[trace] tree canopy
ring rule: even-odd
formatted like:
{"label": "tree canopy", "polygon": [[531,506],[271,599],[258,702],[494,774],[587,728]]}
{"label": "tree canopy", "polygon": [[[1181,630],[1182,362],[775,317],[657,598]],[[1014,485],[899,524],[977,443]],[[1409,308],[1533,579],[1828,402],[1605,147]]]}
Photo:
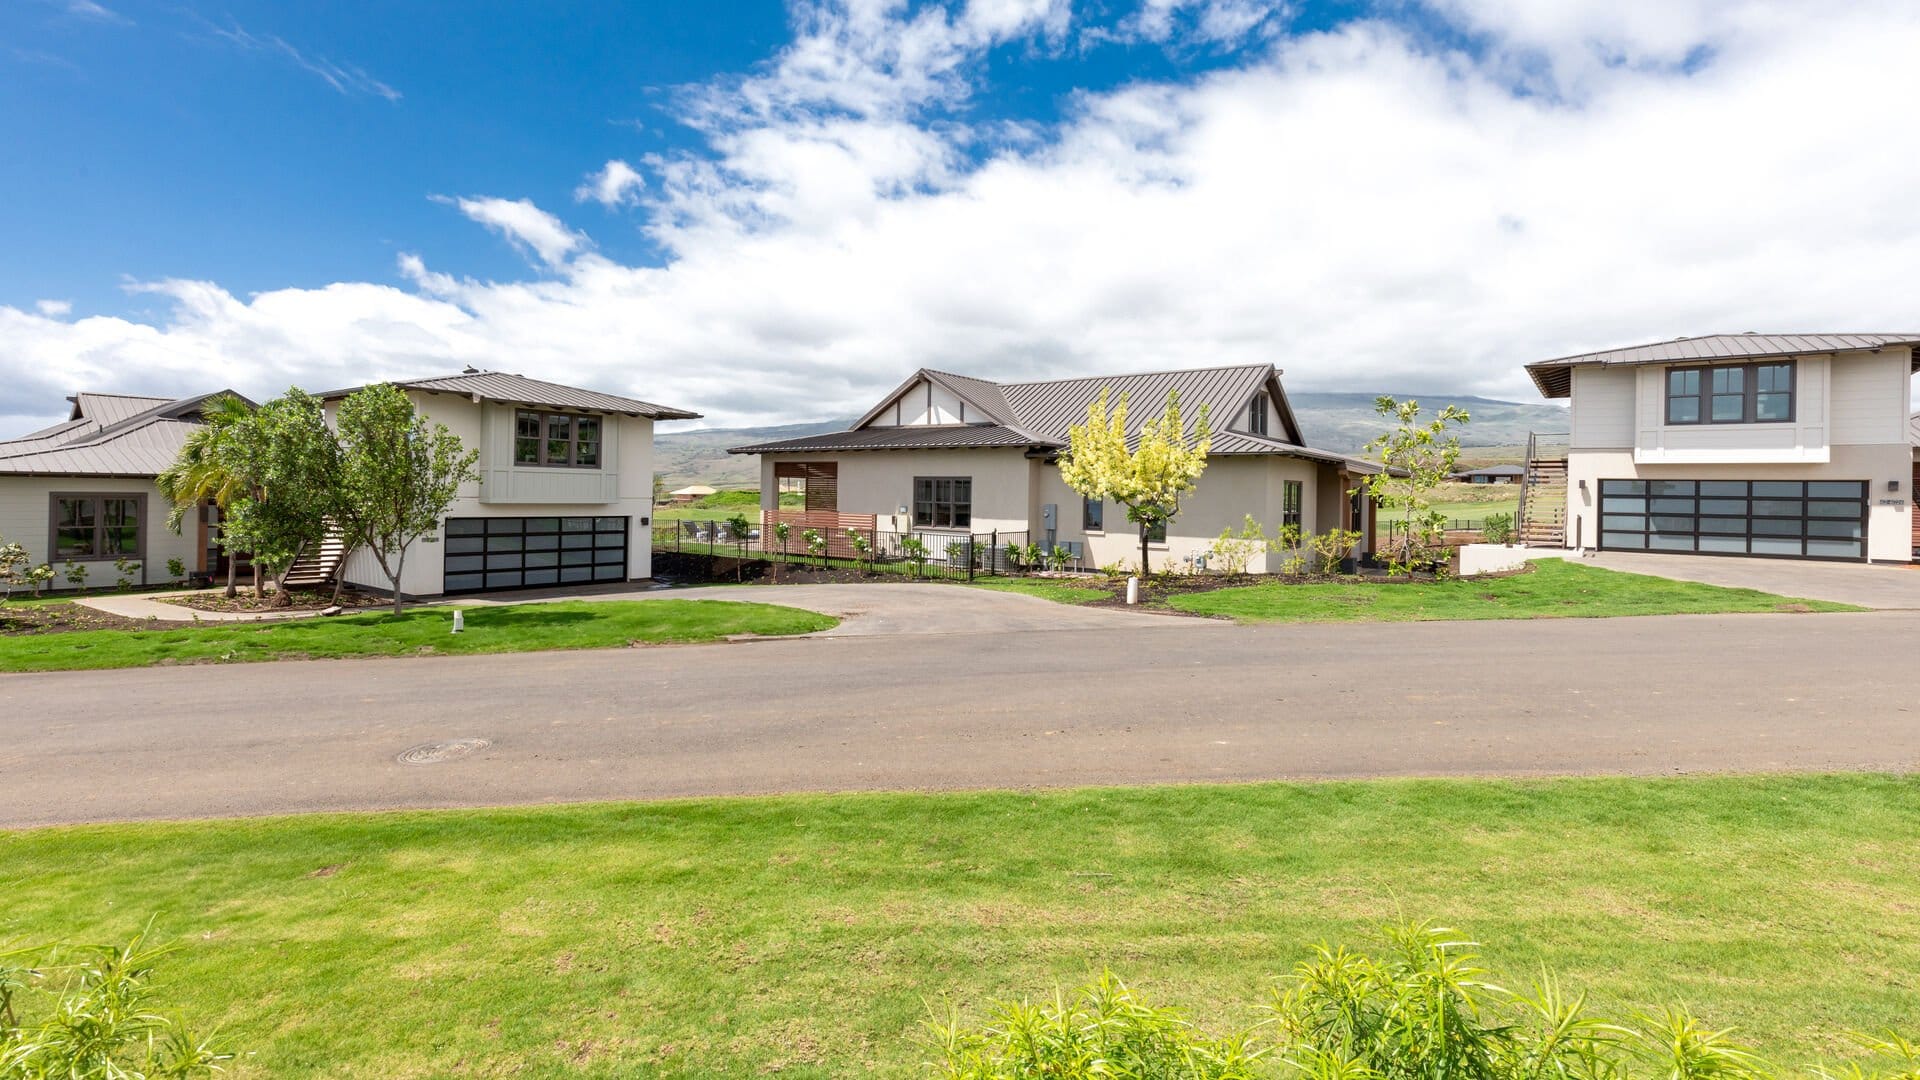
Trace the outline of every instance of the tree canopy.
{"label": "tree canopy", "polygon": [[1117,502],[1126,508],[1127,518],[1139,527],[1141,573],[1149,571],[1149,535],[1177,515],[1182,497],[1191,492],[1205,468],[1211,441],[1207,409],[1203,406],[1189,435],[1180,409],[1178,392],[1170,390],[1162,414],[1145,421],[1132,447],[1127,437],[1128,397],[1124,392],[1109,410],[1110,387],[1089,405],[1087,423],[1070,427],[1068,452],[1060,461],[1061,476],[1070,488],[1090,499]]}

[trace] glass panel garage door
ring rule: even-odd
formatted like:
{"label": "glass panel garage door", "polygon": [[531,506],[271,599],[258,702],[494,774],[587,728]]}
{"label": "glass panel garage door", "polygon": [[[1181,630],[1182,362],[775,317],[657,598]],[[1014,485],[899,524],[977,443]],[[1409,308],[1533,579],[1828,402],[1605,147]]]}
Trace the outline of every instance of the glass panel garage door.
{"label": "glass panel garage door", "polygon": [[1600,485],[1600,548],[1608,550],[1638,550],[1837,559],[1863,559],[1867,516],[1867,483],[1852,481],[1601,480]]}
{"label": "glass panel garage door", "polygon": [[447,518],[445,540],[445,592],[451,593],[626,580],[628,517],[499,517],[495,518]]}

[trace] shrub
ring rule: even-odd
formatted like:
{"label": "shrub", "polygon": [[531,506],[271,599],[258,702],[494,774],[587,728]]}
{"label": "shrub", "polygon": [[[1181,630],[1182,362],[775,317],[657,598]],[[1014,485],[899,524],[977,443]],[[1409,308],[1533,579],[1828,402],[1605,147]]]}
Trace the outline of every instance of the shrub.
{"label": "shrub", "polygon": [[1074,559],[1071,551],[1067,548],[1057,545],[1050,548],[1047,552],[1045,562],[1048,569],[1055,572],[1062,571]]}
{"label": "shrub", "polygon": [[177,557],[168,559],[166,566],[170,580],[177,584],[183,582],[187,577],[187,570],[184,561]]}
{"label": "shrub", "polygon": [[954,1080],[998,1080],[1016,1078],[1154,1078],[1158,1080],[1241,1080],[1258,1075],[1253,1068],[1260,1055],[1245,1032],[1217,1039],[1200,1032],[1177,1010],[1155,1007],[1133,993],[1109,972],[1073,995],[1042,1004],[1008,1003],[998,1006],[993,1022],[978,1030],[963,1029],[956,1020],[931,1025],[943,1055],[939,1074]]}
{"label": "shrub", "polygon": [[[1275,985],[1267,1007],[1271,1022],[1215,1039],[1197,1031],[1179,1011],[1147,1005],[1110,974],[1051,1004],[1002,1003],[985,1026],[966,1030],[957,1021],[932,1025],[941,1055],[936,1074],[954,1080],[1141,1078],[1283,1078],[1287,1080],[1776,1080],[1790,1075],[1677,1006],[1613,1019],[1590,1013],[1583,994],[1568,995],[1549,972],[1522,991],[1504,989],[1479,964],[1474,945],[1446,930],[1422,924],[1388,929],[1388,952],[1379,958],[1344,947],[1320,946]],[[1920,1080],[1920,1046],[1891,1032],[1884,1037],[1854,1036],[1870,1054],[1892,1066],[1877,1072],[1854,1063],[1839,1073],[1813,1067],[1812,1080]]]}
{"label": "shrub", "polygon": [[727,527],[735,543],[744,545],[748,540],[752,525],[748,518],[742,514],[736,513],[726,519]]}
{"label": "shrub", "polygon": [[821,560],[821,565],[823,569],[827,566],[826,554],[828,545],[826,537],[817,530],[807,529],[802,534],[802,539],[809,552]]}
{"label": "shrub", "polygon": [[1482,529],[1484,538],[1487,543],[1504,545],[1512,542],[1515,534],[1513,513],[1503,513],[1489,514],[1483,522]]}
{"label": "shrub", "polygon": [[86,564],[69,561],[65,564],[63,576],[65,580],[83,592],[85,591],[85,584],[88,574],[88,568]]}
{"label": "shrub", "polygon": [[849,527],[845,530],[850,544],[854,552],[856,560],[864,565],[870,562],[872,544],[867,535],[856,528]]}
{"label": "shrub", "polygon": [[0,600],[10,597],[15,587],[28,584],[31,579],[28,567],[30,559],[26,549],[21,544],[8,542],[0,537],[0,590]]}
{"label": "shrub", "polygon": [[900,539],[899,544],[902,555],[906,557],[913,568],[913,576],[917,578],[922,575],[929,556],[929,551],[925,542],[914,536],[907,536]]}
{"label": "shrub", "polygon": [[123,591],[131,589],[134,584],[134,575],[140,571],[141,565],[138,561],[128,559],[123,557],[114,561],[114,566],[117,573],[116,588]]}
{"label": "shrub", "polygon": [[[76,1080],[182,1080],[213,1075],[234,1056],[154,1011],[151,977],[154,964],[168,950],[145,948],[142,934],[124,947],[91,947],[0,956],[0,1076]],[[39,961],[27,967],[10,967],[7,962],[33,960],[36,953]],[[40,1010],[28,1008],[44,997],[53,999]],[[29,997],[29,992],[42,985],[47,989]]]}
{"label": "shrub", "polygon": [[1263,526],[1247,514],[1240,529],[1236,532],[1230,527],[1224,529],[1211,546],[1210,555],[1218,562],[1222,572],[1230,576],[1238,576],[1244,574],[1253,557],[1272,549],[1275,545],[1266,536]]}
{"label": "shrub", "polygon": [[1340,562],[1351,556],[1365,537],[1361,532],[1336,528],[1310,538],[1311,547],[1317,558],[1319,572],[1327,574],[1337,573]]}

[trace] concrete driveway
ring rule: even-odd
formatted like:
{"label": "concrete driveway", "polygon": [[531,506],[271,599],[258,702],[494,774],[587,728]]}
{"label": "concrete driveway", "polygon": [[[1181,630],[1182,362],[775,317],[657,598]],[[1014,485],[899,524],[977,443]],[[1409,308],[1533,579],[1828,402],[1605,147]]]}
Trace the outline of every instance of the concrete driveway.
{"label": "concrete driveway", "polygon": [[[1101,633],[1062,629],[763,640],[743,644],[551,653],[0,675],[0,825],[801,791],[956,789],[1399,775],[1671,774],[1677,772],[1920,768],[1920,704],[1907,666],[1888,662],[1889,644],[1920,636],[1920,613],[1801,614],[1396,624],[1257,626],[1068,609],[1061,618],[1115,616]],[[410,748],[486,739],[472,754],[432,764],[401,763]]]}
{"label": "concrete driveway", "polygon": [[1621,552],[1597,552],[1581,561],[1603,568],[1723,586],[1750,588],[1791,597],[1822,600],[1886,610],[1920,610],[1920,565],[1897,563],[1869,564],[1738,557]]}

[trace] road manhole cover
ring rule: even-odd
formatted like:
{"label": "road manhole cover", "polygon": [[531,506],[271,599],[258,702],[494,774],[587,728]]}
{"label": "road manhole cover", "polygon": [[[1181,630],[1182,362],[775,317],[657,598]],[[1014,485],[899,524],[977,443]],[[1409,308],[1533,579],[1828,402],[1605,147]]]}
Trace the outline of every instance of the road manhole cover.
{"label": "road manhole cover", "polygon": [[398,763],[413,765],[426,765],[458,760],[488,748],[491,744],[490,740],[479,738],[468,738],[442,742],[427,743],[415,746],[404,751],[397,756]]}

